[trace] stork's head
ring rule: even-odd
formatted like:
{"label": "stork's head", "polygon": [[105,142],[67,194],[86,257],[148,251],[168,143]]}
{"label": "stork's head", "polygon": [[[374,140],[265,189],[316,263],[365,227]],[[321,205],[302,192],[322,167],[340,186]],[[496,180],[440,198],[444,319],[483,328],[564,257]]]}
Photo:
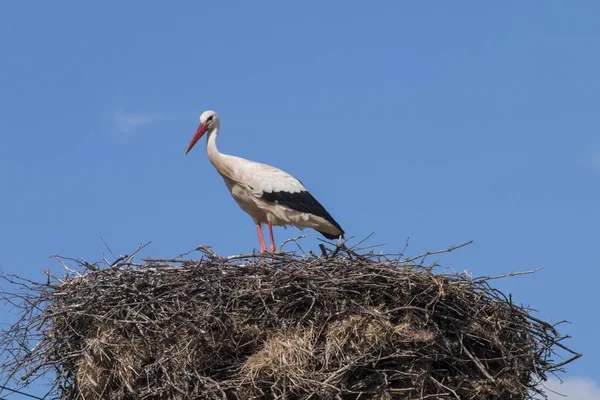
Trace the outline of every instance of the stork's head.
{"label": "stork's head", "polygon": [[203,135],[207,132],[219,127],[220,121],[218,116],[215,111],[207,110],[200,115],[200,124],[196,132],[188,146],[185,153],[186,154],[190,151]]}

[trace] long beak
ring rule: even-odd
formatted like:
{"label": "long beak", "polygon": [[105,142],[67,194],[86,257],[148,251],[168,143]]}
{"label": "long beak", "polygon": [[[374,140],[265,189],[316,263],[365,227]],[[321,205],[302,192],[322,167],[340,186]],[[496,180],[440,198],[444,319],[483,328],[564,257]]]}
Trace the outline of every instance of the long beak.
{"label": "long beak", "polygon": [[206,132],[208,128],[207,124],[203,123],[201,123],[198,128],[195,134],[189,144],[185,152],[186,155],[194,146],[205,133]]}

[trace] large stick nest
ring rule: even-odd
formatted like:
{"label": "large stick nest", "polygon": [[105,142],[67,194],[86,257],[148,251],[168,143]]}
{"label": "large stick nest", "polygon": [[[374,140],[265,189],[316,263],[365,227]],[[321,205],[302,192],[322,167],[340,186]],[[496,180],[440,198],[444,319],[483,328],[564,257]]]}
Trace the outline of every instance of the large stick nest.
{"label": "large stick nest", "polygon": [[38,283],[10,277],[10,281],[24,289],[2,296],[20,309],[22,318],[3,334],[3,378],[28,383],[49,373],[54,377],[50,393],[61,399],[419,399],[530,399],[543,394],[538,383],[580,354],[558,363],[553,360],[558,352],[571,351],[559,342],[565,338],[554,327],[534,317],[529,309],[516,304],[488,283],[496,277],[473,278],[463,274],[437,273],[415,261],[371,254],[361,255],[344,248],[336,256],[297,256],[290,253],[273,256],[273,260],[250,256],[222,258],[208,251],[199,261],[144,259],[143,264],[124,257],[105,269],[82,261],[63,278],[50,277],[47,282]]}

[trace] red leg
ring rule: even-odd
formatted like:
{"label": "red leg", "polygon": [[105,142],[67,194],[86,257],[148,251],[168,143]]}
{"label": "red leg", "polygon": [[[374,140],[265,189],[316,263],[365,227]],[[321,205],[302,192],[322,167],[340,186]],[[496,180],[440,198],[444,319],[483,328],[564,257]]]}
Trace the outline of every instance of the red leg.
{"label": "red leg", "polygon": [[273,232],[272,230],[272,226],[270,222],[268,222],[269,233],[270,237],[270,252],[273,253],[276,251],[276,250]]}
{"label": "red leg", "polygon": [[257,223],[256,226],[259,239],[260,248],[260,252],[262,253],[266,252],[266,245],[265,243],[261,225],[259,224],[261,223]]}

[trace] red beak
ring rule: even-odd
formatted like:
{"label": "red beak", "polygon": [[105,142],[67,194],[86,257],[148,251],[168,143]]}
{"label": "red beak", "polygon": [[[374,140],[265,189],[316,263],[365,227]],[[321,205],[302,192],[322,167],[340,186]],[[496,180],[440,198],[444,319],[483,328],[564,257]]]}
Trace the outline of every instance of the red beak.
{"label": "red beak", "polygon": [[201,123],[198,128],[196,132],[188,146],[185,152],[186,155],[194,146],[205,133],[206,132],[208,128],[207,124]]}

